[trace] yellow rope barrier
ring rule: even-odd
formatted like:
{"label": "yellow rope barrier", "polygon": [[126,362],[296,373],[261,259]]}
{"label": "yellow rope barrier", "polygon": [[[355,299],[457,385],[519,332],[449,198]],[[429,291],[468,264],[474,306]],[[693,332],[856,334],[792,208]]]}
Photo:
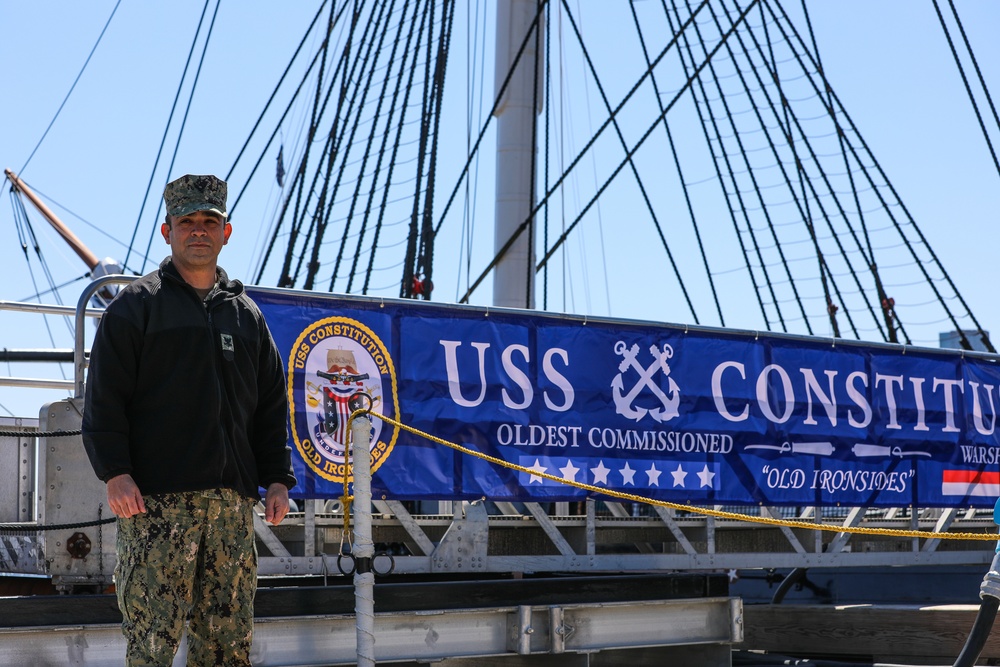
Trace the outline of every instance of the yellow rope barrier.
{"label": "yellow rope barrier", "polygon": [[369,409],[360,409],[351,414],[351,419],[360,414],[367,414],[413,434],[463,453],[503,467],[614,498],[716,517],[774,526],[842,533],[933,539],[991,541],[997,541],[998,535],[994,533],[945,532],[836,526],[765,517],[761,517],[669,502],[627,493],[593,485],[569,480],[512,463],[445,440]]}

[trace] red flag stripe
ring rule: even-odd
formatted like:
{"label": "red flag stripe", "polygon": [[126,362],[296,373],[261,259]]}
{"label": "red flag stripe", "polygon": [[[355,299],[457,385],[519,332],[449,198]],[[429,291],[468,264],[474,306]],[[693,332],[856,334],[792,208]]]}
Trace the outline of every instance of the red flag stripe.
{"label": "red flag stripe", "polygon": [[968,483],[991,484],[1000,484],[1000,472],[995,472],[964,470],[943,470],[943,483]]}

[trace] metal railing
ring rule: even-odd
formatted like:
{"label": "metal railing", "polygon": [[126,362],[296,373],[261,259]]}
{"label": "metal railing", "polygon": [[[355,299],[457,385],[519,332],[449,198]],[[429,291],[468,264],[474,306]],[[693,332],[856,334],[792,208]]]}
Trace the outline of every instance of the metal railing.
{"label": "metal railing", "polygon": [[74,317],[74,347],[72,351],[72,362],[74,366],[74,380],[27,377],[0,376],[0,386],[42,389],[62,389],[73,390],[76,397],[83,396],[84,378],[87,361],[85,345],[85,326],[86,318],[99,319],[103,314],[103,309],[88,307],[93,295],[112,284],[128,284],[136,277],[116,274],[94,279],[81,293],[76,306],[17,302],[0,300],[0,311],[17,312],[32,314],[70,316]]}
{"label": "metal railing", "polygon": [[[394,546],[398,572],[495,572],[541,570],[592,572],[649,569],[709,569],[747,567],[811,567],[829,565],[989,564],[993,546],[985,543],[945,542],[937,538],[851,537],[847,535],[761,527],[746,521],[722,520],[687,512],[675,512],[612,502],[588,502],[580,504],[554,503],[550,508],[536,504],[491,503],[488,511],[482,504],[443,502],[406,503],[375,499],[375,542]],[[327,500],[309,500],[277,530],[258,522],[258,535],[272,554],[261,558],[261,575],[324,575],[337,571],[331,565],[344,538],[342,517]],[[742,510],[746,515],[765,514],[848,527],[864,524],[873,528],[992,533],[996,530],[989,511],[966,508],[748,508]],[[104,310],[88,307],[93,295],[113,284],[128,284],[134,277],[112,274],[95,280],[83,290],[76,307],[0,302],[0,310],[75,316],[74,379],[58,381],[0,377],[0,385],[69,388],[82,398],[87,360],[85,345],[85,317],[99,318]]]}
{"label": "metal railing", "polygon": [[85,344],[84,337],[85,329],[84,325],[87,310],[86,306],[95,293],[108,286],[114,284],[127,284],[135,280],[137,276],[128,276],[116,274],[101,277],[92,281],[82,292],[76,308],[75,331],[74,364],[74,386],[75,396],[79,398],[84,395],[84,373],[86,366]]}

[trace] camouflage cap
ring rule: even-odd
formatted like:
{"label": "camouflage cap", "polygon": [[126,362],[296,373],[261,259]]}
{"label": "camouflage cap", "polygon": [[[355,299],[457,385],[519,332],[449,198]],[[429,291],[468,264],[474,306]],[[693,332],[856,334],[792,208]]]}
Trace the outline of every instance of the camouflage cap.
{"label": "camouflage cap", "polygon": [[167,214],[171,216],[180,216],[189,214],[196,211],[213,211],[226,218],[227,183],[212,175],[189,175],[181,177],[167,184],[163,193]]}

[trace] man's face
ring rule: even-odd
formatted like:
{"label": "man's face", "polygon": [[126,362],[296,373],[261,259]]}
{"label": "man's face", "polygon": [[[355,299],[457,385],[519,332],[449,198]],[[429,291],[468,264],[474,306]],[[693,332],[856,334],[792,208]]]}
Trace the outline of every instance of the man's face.
{"label": "man's face", "polygon": [[227,243],[232,231],[231,224],[216,213],[208,211],[197,211],[186,215],[173,217],[168,225],[165,221],[161,227],[162,236],[171,247],[173,261],[183,268],[195,269],[208,266],[214,267],[223,246]]}

